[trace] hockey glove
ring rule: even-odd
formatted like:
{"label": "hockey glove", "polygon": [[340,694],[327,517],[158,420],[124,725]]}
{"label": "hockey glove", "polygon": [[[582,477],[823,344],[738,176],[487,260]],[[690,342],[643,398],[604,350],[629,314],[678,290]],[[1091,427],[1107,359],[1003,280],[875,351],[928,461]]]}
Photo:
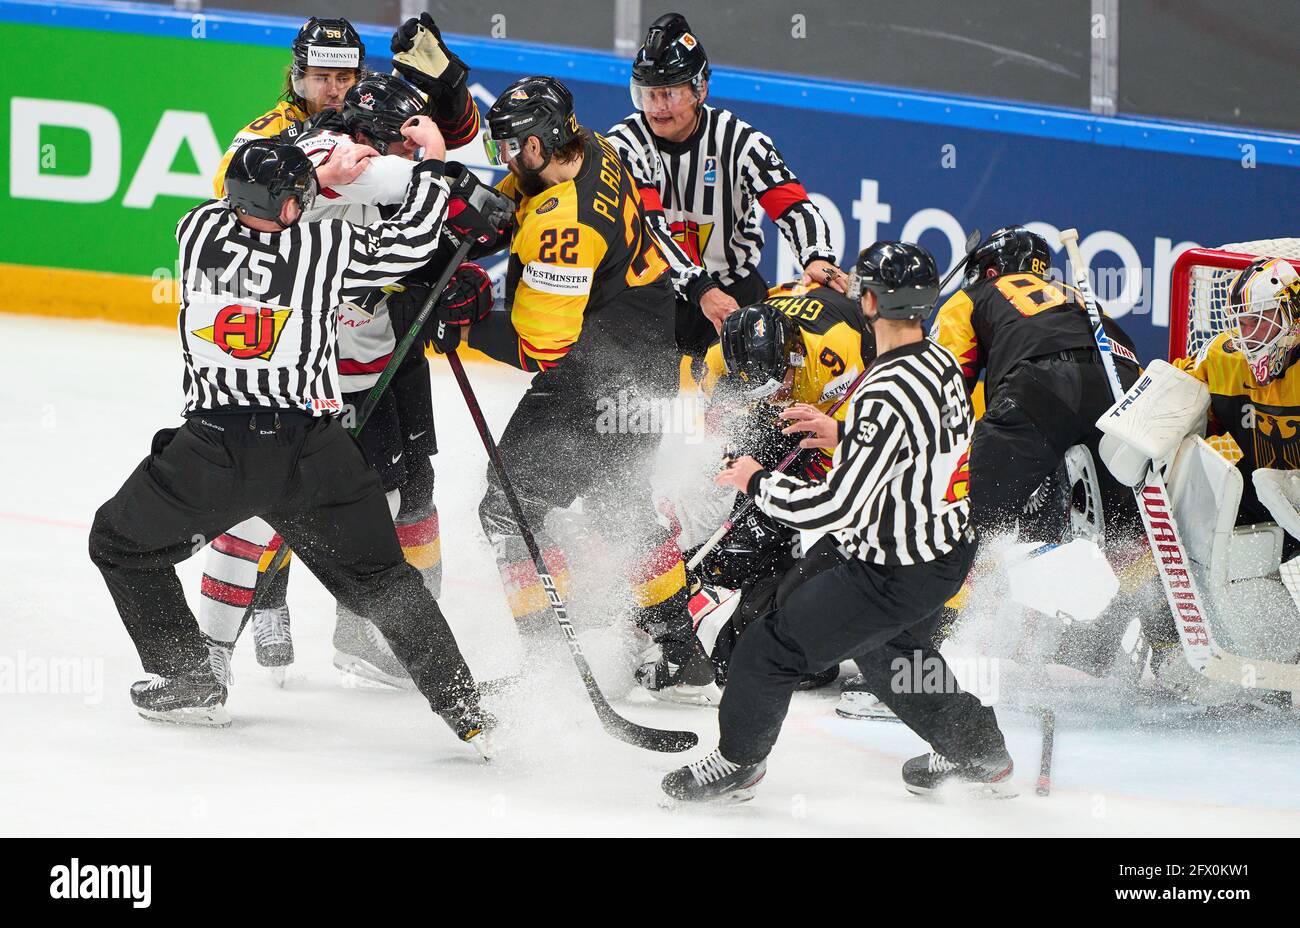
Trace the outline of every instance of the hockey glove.
{"label": "hockey glove", "polygon": [[412,18],[403,23],[392,37],[391,46],[395,71],[426,95],[432,105],[441,100],[453,98],[466,84],[469,69],[459,57],[449,50],[443,41],[439,29],[428,12],[423,12],[418,19]]}
{"label": "hockey glove", "polygon": [[471,326],[485,319],[492,308],[493,300],[491,281],[486,272],[477,264],[465,262],[455,271],[437,302],[434,313],[437,319],[451,326],[464,327]]}
{"label": "hockey glove", "polygon": [[468,257],[475,258],[494,253],[507,245],[515,224],[515,205],[513,200],[480,181],[472,170],[457,162],[448,162],[445,167],[445,175],[450,184],[446,226],[450,233],[460,241],[468,239],[474,243]]}

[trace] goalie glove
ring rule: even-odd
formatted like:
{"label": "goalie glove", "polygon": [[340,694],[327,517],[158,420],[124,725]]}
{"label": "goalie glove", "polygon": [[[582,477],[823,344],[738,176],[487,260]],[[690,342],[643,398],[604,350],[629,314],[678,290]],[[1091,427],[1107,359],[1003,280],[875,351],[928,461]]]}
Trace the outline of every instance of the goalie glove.
{"label": "goalie glove", "polygon": [[424,93],[435,107],[438,101],[454,99],[466,85],[469,67],[443,43],[438,26],[428,12],[423,12],[419,18],[412,18],[403,23],[394,34],[390,45],[395,72]]}
{"label": "goalie glove", "polygon": [[1172,456],[1186,436],[1203,431],[1210,403],[1209,391],[1204,383],[1164,361],[1156,360],[1147,368],[1128,392],[1097,420],[1096,426],[1103,434],[1099,447],[1100,456],[1118,481],[1130,487],[1141,486],[1152,462],[1159,464]]}

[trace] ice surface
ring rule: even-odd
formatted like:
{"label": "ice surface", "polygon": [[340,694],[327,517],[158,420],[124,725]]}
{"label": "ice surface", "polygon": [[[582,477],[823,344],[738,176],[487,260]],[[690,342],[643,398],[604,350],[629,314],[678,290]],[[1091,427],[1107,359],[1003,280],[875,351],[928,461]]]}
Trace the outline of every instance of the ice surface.
{"label": "ice surface", "polygon": [[[925,746],[900,723],[842,721],[833,714],[834,691],[798,696],[755,801],[735,808],[659,809],[658,779],[682,758],[645,752],[614,741],[601,731],[556,634],[527,650],[530,682],[489,703],[504,721],[499,760],[487,768],[452,737],[416,694],[344,689],[330,663],[333,604],[306,570],[296,569],[289,594],[298,657],[286,688],[277,690],[244,641],[235,655],[231,729],[210,732],[143,722],[133,712],[126,689],[140,674],[138,662],[85,548],[92,514],[145,454],[154,431],[178,423],[181,369],[172,332],[0,315],[4,360],[0,373],[0,746],[0,834],[316,834],[1007,835],[1300,835],[1300,725],[1293,716],[1216,720],[1064,674],[1053,674],[1048,690],[1033,690],[1010,661],[1002,666],[999,709],[1025,794],[1007,803],[938,803],[911,798],[900,786],[899,764]],[[435,459],[446,571],[443,604],[476,673],[484,679],[514,673],[524,658],[475,515],[486,460],[445,363],[433,361],[441,454]],[[573,608],[603,685],[621,711],[644,723],[699,730],[702,753],[715,744],[716,712],[653,704],[626,693],[633,640],[625,631],[600,629],[592,591],[578,591]],[[497,433],[527,378],[502,368],[470,364],[469,371]],[[1032,706],[1049,696],[1058,708],[1054,794],[1046,800],[1033,796],[1039,741]],[[32,693],[58,659],[89,670],[68,693]],[[193,558],[180,569],[194,604],[200,565]]]}

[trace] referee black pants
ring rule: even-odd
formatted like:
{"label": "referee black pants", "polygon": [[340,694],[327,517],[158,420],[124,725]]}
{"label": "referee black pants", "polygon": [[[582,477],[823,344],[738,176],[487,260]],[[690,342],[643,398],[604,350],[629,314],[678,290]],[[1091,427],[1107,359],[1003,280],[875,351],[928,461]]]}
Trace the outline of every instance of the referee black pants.
{"label": "referee black pants", "polygon": [[91,559],[100,569],[146,672],[169,676],[206,666],[209,654],[174,568],[228,528],[254,515],[265,518],[338,601],[375,623],[436,712],[474,694],[473,679],[438,605],[426,589],[419,572],[404,560],[379,476],[367,466],[359,447],[336,420],[289,412],[257,414],[200,415],[178,428],[159,431],[149,454],[115,495],[97,511],[89,541]]}
{"label": "referee black pants", "polygon": [[965,542],[933,562],[888,568],[853,559],[817,574],[794,590],[784,604],[747,628],[736,645],[719,714],[721,754],[733,762],[750,765],[766,758],[775,743],[797,684],[805,674],[818,672],[854,657],[871,691],[937,752],[956,762],[966,762],[1006,748],[993,710],[954,684],[937,688],[915,685],[915,680],[953,679],[943,658],[932,642],[944,603],[958,591],[973,561],[975,544]]}

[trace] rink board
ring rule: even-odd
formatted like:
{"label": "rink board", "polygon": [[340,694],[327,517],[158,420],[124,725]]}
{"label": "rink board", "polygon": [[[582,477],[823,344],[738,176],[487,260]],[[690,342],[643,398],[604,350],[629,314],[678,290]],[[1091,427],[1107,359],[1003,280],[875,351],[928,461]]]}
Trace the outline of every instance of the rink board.
{"label": "rink board", "polygon": [[[1103,301],[1133,334],[1145,359],[1165,355],[1169,272],[1178,253],[1191,245],[1297,234],[1286,207],[1300,188],[1300,140],[1284,136],[1149,120],[1099,117],[1082,112],[717,68],[712,80],[711,103],[730,107],[771,135],[828,217],[840,254],[849,255],[878,238],[912,238],[932,249],[945,267],[969,230],[1020,222],[1044,222],[1043,232],[1076,225]],[[0,202],[8,220],[0,231],[0,305],[12,312],[51,312],[169,325],[175,309],[155,297],[153,284],[173,273],[175,220],[206,195],[217,159],[237,130],[275,103],[297,19],[209,10],[192,14],[145,4],[43,4],[0,1],[0,39],[10,54],[0,132],[10,157],[10,182]],[[525,73],[555,73],[571,85],[581,122],[600,131],[630,113],[627,62],[608,54],[481,38],[451,37],[452,44],[472,66],[472,88],[483,109],[508,82]],[[767,241],[761,269],[772,282],[793,275],[795,262],[766,219]],[[371,68],[387,68],[388,27],[361,26]],[[472,144],[455,155],[487,171],[480,145]],[[49,69],[50,60],[86,61],[87,68]],[[113,78],[95,79],[102,61]]]}

